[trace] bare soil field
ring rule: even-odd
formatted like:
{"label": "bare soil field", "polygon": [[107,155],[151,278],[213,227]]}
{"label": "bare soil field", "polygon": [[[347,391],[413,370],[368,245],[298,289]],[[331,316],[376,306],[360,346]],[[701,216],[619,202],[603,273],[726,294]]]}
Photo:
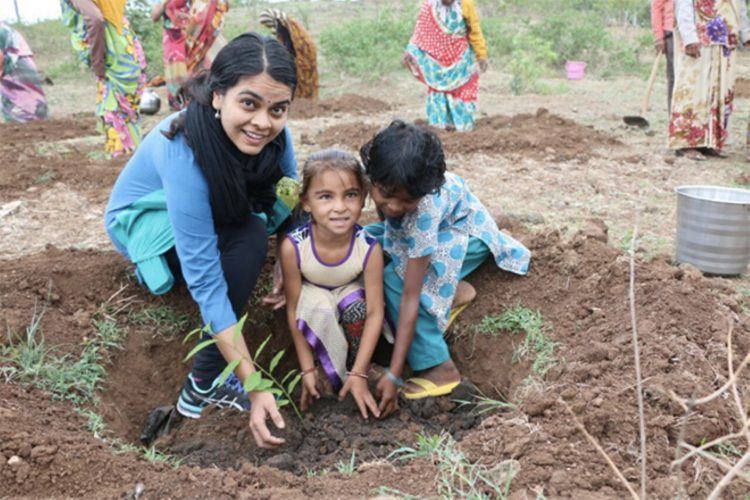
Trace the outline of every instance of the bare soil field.
{"label": "bare soil field", "polygon": [[[54,400],[42,390],[10,380],[0,384],[0,491],[9,496],[332,498],[386,495],[445,496],[445,472],[435,455],[403,461],[393,454],[398,448],[419,446],[419,436],[447,433],[464,456],[497,484],[507,483],[510,498],[623,498],[629,493],[577,426],[577,420],[600,445],[636,491],[639,483],[639,427],[629,301],[630,260],[625,249],[637,224],[634,295],[644,387],[649,495],[657,498],[706,497],[725,472],[716,460],[730,461],[747,446],[744,437],[672,466],[675,457],[686,454],[679,442],[695,447],[738,429],[739,418],[730,390],[707,404],[686,409],[679,400],[708,395],[727,383],[727,334],[732,323],[735,366],[750,352],[749,286],[747,278],[704,277],[695,267],[673,263],[674,187],[681,184],[748,184],[742,137],[747,101],[739,100],[729,158],[696,164],[664,150],[664,106],[654,105],[652,131],[631,130],[621,124],[621,115],[639,103],[633,81],[583,82],[563,95],[511,96],[501,89],[499,73],[490,73],[483,84],[477,130],[468,134],[441,133],[451,170],[465,177],[502,227],[533,250],[530,275],[514,277],[486,265],[469,278],[479,295],[448,333],[452,352],[467,382],[455,396],[408,404],[389,420],[364,423],[350,404],[325,399],[301,420],[285,407],[287,444],[272,452],[255,448],[243,413],[213,410],[157,442],[156,450],[173,458],[163,462],[133,449],[149,409],[175,401],[187,372],[185,334],[199,325],[197,311],[184,287],[157,299],[139,288],[127,263],[111,249],[101,224],[108,193],[125,160],[104,160],[91,114],[68,114],[43,124],[0,125],[0,308],[7,335],[0,343],[22,342],[36,310],[39,323],[36,333],[47,348],[74,361],[83,353],[105,318],[126,333],[122,347],[103,350],[102,363],[106,373],[95,400],[80,405],[100,415],[104,425],[91,432],[91,423],[70,401]],[[290,123],[299,159],[322,147],[337,145],[355,150],[395,116],[416,121],[422,117],[421,89],[405,78],[391,82],[393,99],[367,86],[324,96],[316,103],[295,102]],[[487,328],[487,319],[516,307],[540,312],[544,332],[554,346],[554,363],[542,376],[536,371],[533,357],[518,359],[524,334]],[[265,311],[254,296],[245,335],[252,351],[270,334],[266,355],[292,347],[282,314]],[[460,404],[478,394],[472,383],[486,397],[512,403],[499,409]],[[749,496],[748,483],[737,479],[724,492],[725,499]],[[744,372],[737,389],[747,408],[750,380]],[[290,350],[279,367],[282,372],[294,366]],[[476,488],[494,497],[489,484]],[[167,115],[147,119],[148,128]]]}

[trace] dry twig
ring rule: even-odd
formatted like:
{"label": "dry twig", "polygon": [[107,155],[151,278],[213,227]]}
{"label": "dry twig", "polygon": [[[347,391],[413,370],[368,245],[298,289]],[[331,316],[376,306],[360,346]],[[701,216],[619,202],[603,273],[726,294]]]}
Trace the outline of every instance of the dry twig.
{"label": "dry twig", "polygon": [[637,390],[637,397],[639,416],[639,423],[641,462],[641,479],[640,483],[641,491],[641,497],[646,499],[647,473],[647,469],[646,465],[647,459],[645,419],[643,397],[643,385],[638,341],[638,337],[635,304],[635,245],[638,228],[637,222],[634,227],[629,250],[629,263],[630,269],[629,292],[630,311],[632,330],[632,338],[634,354],[636,378]]}
{"label": "dry twig", "polygon": [[631,495],[634,500],[640,500],[638,495],[618,468],[594,437],[587,431],[576,415],[566,402],[562,398],[558,398],[557,402],[564,407],[571,416],[576,427],[583,433],[586,438],[604,459],[620,481],[625,487]]}

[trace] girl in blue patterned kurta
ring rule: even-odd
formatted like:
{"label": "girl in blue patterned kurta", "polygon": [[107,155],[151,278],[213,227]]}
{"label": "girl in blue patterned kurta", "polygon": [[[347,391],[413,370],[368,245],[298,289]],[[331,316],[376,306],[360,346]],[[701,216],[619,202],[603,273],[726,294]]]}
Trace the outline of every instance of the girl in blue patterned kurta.
{"label": "girl in blue patterned kurta", "polygon": [[[450,356],[443,334],[450,322],[452,309],[476,294],[470,286],[461,280],[477,269],[490,254],[499,268],[518,274],[526,274],[531,253],[519,242],[501,232],[487,210],[473,194],[462,178],[446,171],[441,142],[433,132],[395,120],[361,149],[361,156],[372,185],[371,196],[384,220],[366,227],[369,233],[380,240],[391,262],[383,269],[387,316],[396,326],[395,344],[391,364],[377,386],[381,415],[387,415],[397,408],[397,387],[402,385],[405,398],[412,399],[448,394],[459,384],[460,374]],[[407,357],[411,369],[421,375],[403,382],[401,377]]]}

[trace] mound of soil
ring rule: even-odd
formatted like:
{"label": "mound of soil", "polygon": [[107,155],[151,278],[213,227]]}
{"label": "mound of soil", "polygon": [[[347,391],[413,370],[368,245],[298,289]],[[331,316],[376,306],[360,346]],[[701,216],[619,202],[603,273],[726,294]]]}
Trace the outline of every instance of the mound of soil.
{"label": "mound of soil", "polygon": [[290,109],[290,117],[294,119],[308,119],[315,118],[337,114],[360,115],[364,116],[382,113],[391,109],[390,105],[377,99],[350,93],[346,93],[336,97],[317,100],[303,99],[295,100]]}
{"label": "mound of soil", "polygon": [[[372,460],[414,440],[414,432],[423,429],[432,434],[443,428],[452,431],[470,458],[491,467],[503,461],[514,460],[519,471],[510,488],[517,495],[532,495],[541,488],[548,497],[620,497],[627,494],[605,463],[576,428],[560,400],[565,401],[637,490],[638,472],[638,422],[628,297],[628,261],[618,249],[606,245],[606,227],[594,222],[570,240],[563,240],[559,233],[526,234],[516,227],[511,231],[533,250],[532,266],[528,277],[513,276],[487,264],[470,277],[479,294],[451,332],[452,352],[461,372],[488,396],[514,401],[515,409],[484,413],[477,429],[468,429],[481,418],[457,410],[447,398],[404,408],[386,422],[361,423],[350,405],[325,400],[300,424],[286,411],[288,445],[272,452],[256,450],[248,434],[246,416],[231,412],[210,412],[200,421],[190,421],[159,446],[185,460],[177,469],[149,464],[133,455],[117,455],[86,431],[84,421],[42,392],[1,384],[0,476],[5,494],[60,496],[133,494],[136,482],[143,482],[150,494],[270,496],[278,495],[341,496],[371,495],[377,486],[387,485],[413,495],[434,495],[436,468],[422,461],[407,466]],[[670,390],[683,397],[708,394],[727,379],[725,339],[729,319],[734,321],[736,360],[750,350],[750,318],[726,279],[704,278],[696,269],[659,259],[637,262],[635,291],[647,424],[649,493],[657,498],[672,498],[680,492],[679,471],[689,496],[706,496],[722,473],[714,463],[694,457],[677,470],[670,469],[679,437],[695,445],[737,428],[731,397],[721,398],[688,414],[669,397]],[[6,262],[0,267],[0,303],[7,323],[20,332],[36,301],[47,306],[41,329],[49,346],[63,346],[70,353],[92,329],[84,318],[125,285],[113,301],[132,309],[165,304],[196,318],[194,307],[184,289],[157,300],[129,283],[125,263],[112,253],[48,250],[42,254]],[[124,350],[111,352],[107,385],[95,410],[103,415],[113,435],[134,442],[149,408],[174,401],[186,370],[181,334],[168,335],[155,326],[139,324],[125,308],[114,316],[130,333]],[[539,311],[545,317],[545,332],[555,344],[557,363],[542,380],[532,377],[532,360],[514,361],[522,336],[503,331],[489,336],[478,330],[484,316],[499,314],[516,305]],[[252,351],[267,333],[274,333],[270,353],[289,345],[282,314],[263,311],[253,298],[248,338]],[[358,469],[349,479],[337,473],[319,473],[349,459],[354,450]],[[736,482],[726,492],[727,498],[750,494],[748,486]],[[740,395],[750,392],[746,376],[740,384]],[[269,465],[301,474],[271,470],[258,464]],[[294,364],[288,355],[282,372]]]}
{"label": "mound of soil", "polygon": [[[484,462],[505,458],[516,460],[520,469],[512,488],[532,491],[541,484],[546,494],[553,497],[620,497],[627,494],[605,463],[577,429],[559,399],[564,400],[605,449],[637,491],[639,478],[637,405],[628,291],[629,263],[619,250],[606,245],[606,228],[600,223],[593,223],[570,241],[563,241],[557,232],[524,238],[534,254],[528,277],[517,277],[485,267],[476,273],[473,283],[479,293],[477,299],[461,319],[454,348],[464,374],[488,394],[501,395],[522,403],[516,410],[488,418],[461,443],[472,458]],[[698,270],[688,265],[674,266],[666,257],[636,264],[636,310],[644,388],[650,494],[660,498],[674,498],[680,489],[678,471],[670,469],[680,433],[685,441],[695,446],[736,429],[736,413],[730,399],[720,399],[688,413],[669,396],[670,390],[684,398],[709,394],[727,380],[726,339],[729,321],[734,321],[735,359],[741,360],[750,348],[750,316],[727,280],[704,278]],[[476,327],[486,315],[499,313],[517,305],[542,312],[549,337],[557,343],[556,354],[560,363],[548,372],[543,383],[529,383],[529,361],[513,363],[515,348],[523,339],[504,332],[498,337],[476,334]],[[709,461],[695,459],[681,468],[688,496],[706,496],[724,473]],[[747,494],[750,488],[738,482],[727,496]],[[750,389],[745,376],[742,394]],[[694,471],[700,469],[703,474],[696,480]]]}
{"label": "mound of soil", "polygon": [[[477,120],[475,130],[468,133],[447,132],[443,130],[433,129],[440,138],[447,153],[468,155],[476,153],[497,154],[561,161],[575,160],[584,161],[597,154],[597,149],[621,146],[620,141],[590,126],[584,126],[573,121],[550,113],[541,107],[535,114],[521,114],[510,117],[504,116],[492,116]],[[357,150],[379,130],[379,126],[361,123],[350,123],[330,127],[319,133],[316,140],[321,147],[328,147],[338,145]],[[421,125],[427,125],[422,121],[417,121]]]}

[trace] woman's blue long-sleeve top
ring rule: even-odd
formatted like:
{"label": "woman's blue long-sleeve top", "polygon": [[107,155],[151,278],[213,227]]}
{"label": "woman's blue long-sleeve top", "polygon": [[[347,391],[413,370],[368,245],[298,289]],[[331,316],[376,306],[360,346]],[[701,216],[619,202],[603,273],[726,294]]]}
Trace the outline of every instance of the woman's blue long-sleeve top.
{"label": "woman's blue long-sleeve top", "polygon": [[[118,251],[128,258],[127,250],[112,235],[110,228],[119,213],[141,198],[159,190],[164,190],[168,216],[172,226],[177,254],[179,258],[183,275],[193,298],[199,306],[205,324],[210,326],[212,331],[217,333],[237,322],[228,295],[228,289],[223,273],[209,198],[209,187],[182,132],[170,141],[160,131],[168,130],[171,122],[178,114],[174,114],[164,120],[148,134],[120,174],[114,186],[105,214],[105,226]],[[286,147],[281,164],[282,173],[286,176],[297,179],[297,165],[290,132],[285,127]]]}

